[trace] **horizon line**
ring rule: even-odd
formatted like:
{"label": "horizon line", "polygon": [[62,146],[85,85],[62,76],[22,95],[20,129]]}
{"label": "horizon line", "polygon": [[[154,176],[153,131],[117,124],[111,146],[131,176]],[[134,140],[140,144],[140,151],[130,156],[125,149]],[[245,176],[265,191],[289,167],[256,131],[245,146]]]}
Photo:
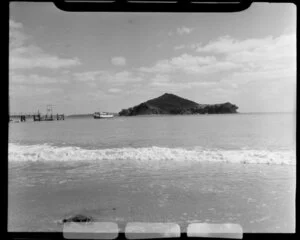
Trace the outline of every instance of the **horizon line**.
{"label": "horizon line", "polygon": [[[297,112],[290,111],[286,112],[282,112],[278,111],[279,112],[238,112],[236,113],[245,114],[270,114],[275,113],[273,114],[284,113],[295,113]],[[74,113],[66,114],[67,116],[72,115],[84,115],[95,114],[90,112],[88,113]],[[108,111],[111,113],[119,113],[117,112],[112,112]],[[159,115],[164,115],[162,114],[156,114]],[[194,114],[189,114],[192,115]],[[106,112],[108,112],[107,110]]]}

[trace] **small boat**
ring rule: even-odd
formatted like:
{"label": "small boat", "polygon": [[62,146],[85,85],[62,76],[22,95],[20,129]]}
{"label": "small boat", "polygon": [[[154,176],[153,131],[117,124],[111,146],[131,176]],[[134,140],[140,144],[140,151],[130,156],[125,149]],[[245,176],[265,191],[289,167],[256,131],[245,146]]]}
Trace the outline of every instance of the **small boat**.
{"label": "small boat", "polygon": [[94,115],[94,119],[108,118],[112,118],[113,116],[113,114],[110,114],[106,112],[95,112]]}

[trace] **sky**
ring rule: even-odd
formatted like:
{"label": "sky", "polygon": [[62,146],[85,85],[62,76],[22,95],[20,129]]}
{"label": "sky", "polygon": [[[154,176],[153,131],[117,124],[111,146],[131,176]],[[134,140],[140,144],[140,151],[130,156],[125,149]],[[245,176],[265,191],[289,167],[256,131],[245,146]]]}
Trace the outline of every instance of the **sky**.
{"label": "sky", "polygon": [[9,31],[9,96],[10,112],[46,112],[46,105],[53,104],[53,112],[69,114],[92,113],[99,111],[118,112],[124,108],[128,108],[166,93],[172,93],[202,104],[211,104],[229,102],[238,105],[238,112],[296,112],[296,6],[291,3],[254,3],[247,10],[235,13],[111,13],[65,12],[58,9],[51,3],[30,3],[12,2],[10,6]]}

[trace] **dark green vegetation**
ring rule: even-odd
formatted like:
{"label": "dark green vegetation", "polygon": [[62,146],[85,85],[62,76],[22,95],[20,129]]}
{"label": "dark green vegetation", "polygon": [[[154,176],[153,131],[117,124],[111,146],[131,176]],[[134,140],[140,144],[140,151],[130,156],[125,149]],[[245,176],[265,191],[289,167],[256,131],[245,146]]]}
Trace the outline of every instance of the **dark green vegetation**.
{"label": "dark green vegetation", "polygon": [[159,97],[149,100],[131,108],[125,109],[119,112],[119,116],[133,116],[137,115],[160,114],[216,114],[233,113],[237,113],[237,106],[228,102],[220,104],[199,104],[195,102],[180,97],[173,94],[166,93]]}

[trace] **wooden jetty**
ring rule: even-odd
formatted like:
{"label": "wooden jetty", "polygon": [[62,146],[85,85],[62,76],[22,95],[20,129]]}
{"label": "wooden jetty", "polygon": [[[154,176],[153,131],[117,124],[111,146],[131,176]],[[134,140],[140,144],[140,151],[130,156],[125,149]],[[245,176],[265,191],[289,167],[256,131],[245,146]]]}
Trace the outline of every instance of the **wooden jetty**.
{"label": "wooden jetty", "polygon": [[33,115],[33,121],[47,121],[60,120],[64,120],[64,114],[48,115],[44,115],[44,116],[40,114],[35,114],[37,115]]}
{"label": "wooden jetty", "polygon": [[27,114],[17,114],[9,115],[9,121],[13,121],[13,119],[16,119],[20,121],[20,122],[24,122],[29,119],[33,119],[33,121],[47,121],[64,120],[65,118],[64,114],[61,114],[43,115],[39,113],[35,114],[31,114],[25,113]]}
{"label": "wooden jetty", "polygon": [[46,121],[63,120],[65,119],[64,114],[53,114],[52,111],[52,105],[47,105],[47,113],[44,115],[42,115],[39,111],[36,113],[21,113],[13,114],[9,115],[9,122],[13,121],[13,119],[19,119],[20,122],[25,122],[27,118],[28,119],[33,119],[33,121]]}

